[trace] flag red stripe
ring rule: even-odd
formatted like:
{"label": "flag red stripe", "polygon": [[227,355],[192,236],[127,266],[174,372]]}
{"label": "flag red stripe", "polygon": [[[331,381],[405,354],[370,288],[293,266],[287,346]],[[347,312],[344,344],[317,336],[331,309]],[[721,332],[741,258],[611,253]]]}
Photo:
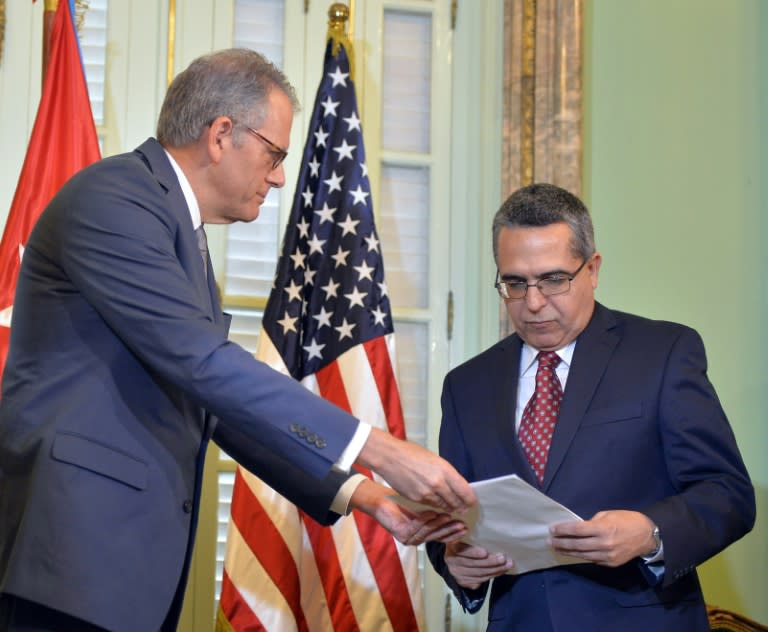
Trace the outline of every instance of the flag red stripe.
{"label": "flag red stripe", "polygon": [[382,336],[363,343],[383,407],[389,431],[392,435],[401,439],[406,439],[404,419],[396,380],[393,368],[391,364],[386,339]]}
{"label": "flag red stripe", "polygon": [[[397,548],[393,538],[370,517],[359,512],[355,512],[356,522],[385,606],[389,615],[394,630],[418,630],[418,623]],[[385,337],[378,337],[363,344],[370,365],[383,407],[389,431],[394,436],[405,440],[405,427],[399,393]]]}
{"label": "flag red stripe", "polygon": [[225,568],[222,579],[222,587],[219,604],[231,627],[239,632],[266,632],[266,628],[262,624],[257,615],[247,604],[240,593],[231,581]]}
{"label": "flag red stripe", "polygon": [[353,512],[361,540],[379,589],[381,597],[394,631],[418,631],[419,628],[399,554],[392,536],[371,517],[359,511]]}
{"label": "flag red stripe", "polygon": [[[236,475],[231,507],[231,518],[237,527],[251,552],[259,561],[284,597],[294,615],[298,629],[303,632],[309,629],[301,606],[300,581],[298,570],[283,538],[256,496],[252,493],[238,468]],[[271,542],[269,547],[262,546],[264,542]]]}
{"label": "flag red stripe", "polygon": [[328,606],[328,613],[333,625],[334,630],[354,632],[359,632],[359,628],[353,608],[333,538],[331,529],[320,525],[307,516],[302,515],[303,521],[309,537]]}
{"label": "flag red stripe", "polygon": [[[396,546],[390,534],[368,515],[355,511],[354,516],[362,544],[378,587],[382,601],[395,631],[419,630],[407,583]],[[382,402],[388,401],[385,412],[394,411],[395,424],[400,423],[401,438],[404,434],[404,424],[397,390],[387,348],[382,336],[364,345]],[[316,373],[321,396],[352,413],[346,393],[346,388],[337,363],[333,362]],[[382,380],[390,382],[392,386],[381,384]],[[338,627],[335,629],[344,630],[348,628]],[[365,471],[366,475],[370,477],[370,472]],[[328,602],[333,603],[329,595]]]}
{"label": "flag red stripe", "polygon": [[320,392],[321,396],[331,402],[348,412],[351,413],[351,405],[346,394],[346,388],[338,366],[337,362],[332,362],[321,369],[315,374]]}
{"label": "flag red stripe", "polygon": [[[335,630],[359,630],[332,534],[330,529],[321,527],[308,518],[305,523],[312,546],[329,608],[329,612]],[[351,409],[342,377],[336,362],[332,362],[316,373],[320,396],[350,413]]]}

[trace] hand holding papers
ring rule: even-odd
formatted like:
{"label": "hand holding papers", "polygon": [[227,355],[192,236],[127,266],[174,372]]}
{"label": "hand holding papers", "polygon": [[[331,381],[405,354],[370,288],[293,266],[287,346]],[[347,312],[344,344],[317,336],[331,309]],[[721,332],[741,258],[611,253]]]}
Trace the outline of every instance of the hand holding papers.
{"label": "hand holding papers", "polygon": [[[548,497],[515,475],[496,478],[471,483],[479,502],[464,515],[454,514],[455,518],[462,520],[468,526],[468,532],[462,541],[484,548],[490,553],[502,553],[516,564],[508,573],[516,574],[559,565],[584,563],[584,560],[556,553],[548,544],[549,526],[556,523],[582,519],[563,506]],[[426,507],[409,501],[398,496],[396,501],[412,509],[423,511]]]}

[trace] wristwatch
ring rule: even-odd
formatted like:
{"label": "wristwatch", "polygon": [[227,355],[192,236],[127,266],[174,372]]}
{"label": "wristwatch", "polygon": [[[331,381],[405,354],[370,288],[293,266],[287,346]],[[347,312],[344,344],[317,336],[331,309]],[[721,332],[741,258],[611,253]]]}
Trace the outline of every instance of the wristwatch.
{"label": "wristwatch", "polygon": [[645,556],[646,557],[651,558],[657,555],[661,549],[662,543],[659,527],[654,525],[651,535],[654,541],[655,547],[652,551]]}

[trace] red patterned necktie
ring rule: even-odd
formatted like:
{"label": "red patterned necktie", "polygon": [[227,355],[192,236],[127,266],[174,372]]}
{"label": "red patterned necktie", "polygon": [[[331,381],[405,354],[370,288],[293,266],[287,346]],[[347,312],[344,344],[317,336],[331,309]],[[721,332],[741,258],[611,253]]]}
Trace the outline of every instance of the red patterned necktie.
{"label": "red patterned necktie", "polygon": [[540,352],[538,356],[538,366],[535,381],[535,390],[533,395],[526,406],[521,419],[518,435],[526,456],[540,483],[543,479],[550,445],[563,394],[560,382],[556,374],[555,370],[560,361],[560,357],[554,352]]}

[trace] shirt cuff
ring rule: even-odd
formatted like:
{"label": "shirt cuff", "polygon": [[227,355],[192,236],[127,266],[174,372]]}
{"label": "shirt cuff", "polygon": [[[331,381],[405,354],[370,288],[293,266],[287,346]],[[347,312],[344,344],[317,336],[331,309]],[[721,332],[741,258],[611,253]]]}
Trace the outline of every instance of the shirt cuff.
{"label": "shirt cuff", "polygon": [[357,488],[366,478],[363,474],[355,474],[348,479],[342,485],[335,496],[330,508],[335,513],[344,516],[350,513],[349,503],[353,494]]}
{"label": "shirt cuff", "polygon": [[656,551],[654,555],[650,556],[643,556],[642,558],[645,563],[649,565],[651,564],[660,563],[664,561],[664,551],[663,540],[660,544],[658,551]]}
{"label": "shirt cuff", "polygon": [[351,467],[357,459],[372,429],[371,425],[361,421],[359,422],[356,430],[349,443],[342,453],[337,461],[333,464],[333,468],[344,473],[349,473]]}

